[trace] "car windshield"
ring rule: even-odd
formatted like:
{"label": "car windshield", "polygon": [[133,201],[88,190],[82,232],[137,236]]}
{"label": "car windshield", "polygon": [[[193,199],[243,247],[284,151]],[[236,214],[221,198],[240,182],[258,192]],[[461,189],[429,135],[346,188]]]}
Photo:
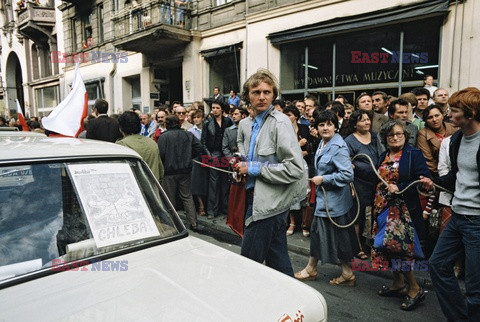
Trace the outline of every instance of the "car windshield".
{"label": "car windshield", "polygon": [[52,267],[57,262],[69,262],[93,258],[113,252],[164,239],[177,235],[182,227],[154,177],[143,163],[135,159],[109,160],[94,161],[58,162],[0,166],[0,281],[35,271]]}

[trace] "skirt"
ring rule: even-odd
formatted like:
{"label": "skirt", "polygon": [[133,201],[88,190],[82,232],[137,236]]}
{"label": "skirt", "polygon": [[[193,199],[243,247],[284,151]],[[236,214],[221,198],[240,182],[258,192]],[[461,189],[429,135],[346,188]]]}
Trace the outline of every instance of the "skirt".
{"label": "skirt", "polygon": [[[328,263],[335,264],[339,264],[341,260],[349,263],[354,257],[354,251],[352,244],[356,237],[355,236],[354,225],[347,228],[338,228],[331,223],[328,217],[324,217],[314,216],[313,222],[310,230],[311,234],[310,241],[310,255],[316,258],[322,262],[322,264]],[[349,216],[346,214],[332,219],[341,226],[347,224],[351,221]]]}

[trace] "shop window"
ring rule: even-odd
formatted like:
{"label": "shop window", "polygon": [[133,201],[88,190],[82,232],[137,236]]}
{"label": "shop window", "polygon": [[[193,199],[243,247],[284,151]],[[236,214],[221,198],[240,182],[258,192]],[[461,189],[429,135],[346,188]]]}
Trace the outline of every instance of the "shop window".
{"label": "shop window", "polygon": [[392,55],[398,54],[400,50],[400,30],[398,26],[372,30],[365,30],[336,38],[336,71],[335,86],[345,86],[359,84],[367,84],[397,82],[399,81],[399,66],[398,62],[393,62]]}
{"label": "shop window", "polygon": [[306,85],[307,88],[322,88],[332,86],[332,72],[333,50],[333,41],[327,39],[320,42],[312,41],[308,43],[308,65],[307,63],[308,82]]}
{"label": "shop window", "polygon": [[48,115],[48,113],[54,109],[59,103],[59,85],[54,86],[46,87],[38,89],[35,89],[35,100],[37,109],[40,116]]}
{"label": "shop window", "polygon": [[[214,87],[220,87],[220,93],[224,95],[228,94],[231,89],[235,90],[236,92],[240,92],[240,68],[239,55],[238,51],[233,51],[235,52],[222,55],[214,56],[207,59],[210,68],[209,79],[209,87],[212,92]],[[209,96],[214,93],[213,92],[209,94]]]}
{"label": "shop window", "polygon": [[281,84],[279,85],[284,89],[301,89],[305,88],[305,44],[290,44],[282,47],[281,53],[281,57],[282,65],[280,79]]}
{"label": "shop window", "polygon": [[[404,36],[404,53],[410,53],[410,58],[407,54],[404,64],[403,81],[416,80],[423,80],[424,76],[428,74],[433,76],[435,80],[438,78],[439,60],[439,46],[440,30],[439,26],[440,20],[435,20],[431,19],[413,24],[406,24],[403,26]],[[416,55],[416,57],[411,55]]]}
{"label": "shop window", "polygon": [[280,82],[282,93],[289,97],[294,97],[310,93],[317,93],[322,100],[332,100],[332,94],[346,91],[354,93],[368,89],[381,89],[390,94],[394,95],[416,86],[422,86],[420,82],[426,74],[430,74],[436,79],[438,75],[440,29],[443,18],[433,18],[407,22],[385,27],[340,34],[286,44],[281,46],[281,59]]}

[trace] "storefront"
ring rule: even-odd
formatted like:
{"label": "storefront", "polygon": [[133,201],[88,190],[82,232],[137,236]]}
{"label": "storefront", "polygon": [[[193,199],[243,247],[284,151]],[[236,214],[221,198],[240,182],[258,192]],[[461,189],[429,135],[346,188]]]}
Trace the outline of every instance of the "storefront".
{"label": "storefront", "polygon": [[360,92],[380,90],[395,96],[418,86],[423,86],[422,81],[426,75],[432,75],[437,81],[441,70],[439,67],[441,30],[448,8],[448,1],[432,1],[409,6],[343,18],[338,18],[320,23],[269,35],[271,43],[280,48],[280,84],[283,97],[290,100],[302,98],[308,93],[316,94],[322,104],[341,93],[352,103]]}

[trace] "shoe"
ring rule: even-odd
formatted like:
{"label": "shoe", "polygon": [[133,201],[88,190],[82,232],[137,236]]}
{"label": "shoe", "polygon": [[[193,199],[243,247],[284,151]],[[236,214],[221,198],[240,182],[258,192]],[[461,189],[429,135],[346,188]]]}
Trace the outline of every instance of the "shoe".
{"label": "shoe", "polygon": [[289,236],[294,234],[295,225],[294,224],[290,224],[288,230],[286,231],[286,235]]}
{"label": "shoe", "polygon": [[402,298],[406,296],[408,292],[407,293],[407,289],[404,287],[397,289],[392,289],[386,286],[382,286],[382,289],[377,292],[378,295],[384,297],[397,297]]}
{"label": "shoe", "polygon": [[315,280],[317,276],[317,270],[313,270],[313,271],[309,273],[305,267],[304,269],[300,271],[295,273],[294,276],[297,280],[304,281],[306,281]]}
{"label": "shoe", "polygon": [[331,280],[329,282],[330,285],[339,286],[341,285],[346,286],[352,286],[352,287],[356,285],[356,278],[354,274],[353,273],[350,277],[346,278],[342,275],[339,277],[334,278]]}
{"label": "shoe", "polygon": [[190,230],[192,230],[194,232],[198,232],[198,225],[190,225]]}
{"label": "shoe", "polygon": [[369,257],[363,252],[365,251],[361,251],[355,256],[359,259],[363,260],[367,260]]}
{"label": "shoe", "polygon": [[207,217],[207,219],[213,219],[216,218],[212,215],[210,213]]}
{"label": "shoe", "polygon": [[425,300],[425,294],[422,288],[420,288],[416,296],[413,298],[407,295],[404,300],[401,306],[401,309],[405,311],[410,311],[416,308],[416,306],[420,303]]}
{"label": "shoe", "polygon": [[203,207],[199,207],[199,215],[202,216],[206,216],[206,213]]}
{"label": "shoe", "polygon": [[309,237],[310,235],[310,231],[308,230],[303,229],[302,232],[303,236],[305,237]]}

